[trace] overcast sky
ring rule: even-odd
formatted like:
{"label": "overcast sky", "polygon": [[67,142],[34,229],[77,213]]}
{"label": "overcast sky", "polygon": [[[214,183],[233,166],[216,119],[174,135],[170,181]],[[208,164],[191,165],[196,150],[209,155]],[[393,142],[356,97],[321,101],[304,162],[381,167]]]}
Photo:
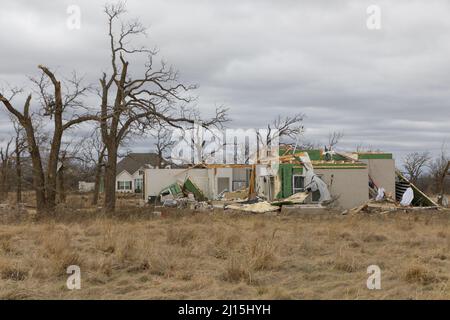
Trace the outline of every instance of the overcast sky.
{"label": "overcast sky", "polygon": [[[278,115],[287,115],[300,112],[305,114],[306,139],[324,143],[330,131],[343,131],[345,135],[340,147],[350,149],[363,145],[394,152],[399,160],[406,152],[418,150],[438,152],[444,140],[450,141],[450,2],[445,0],[417,1],[406,0],[378,1],[349,0],[345,1],[300,1],[288,0],[266,1],[127,0],[128,17],[138,17],[149,29],[145,45],[159,48],[159,55],[178,69],[184,82],[199,84],[197,106],[206,113],[223,104],[229,107],[233,127],[261,127]],[[27,86],[27,76],[37,75],[37,64],[44,64],[57,71],[59,75],[69,75],[74,68],[93,84],[107,67],[108,49],[103,1],[48,1],[2,0],[0,14],[0,83]],[[76,31],[66,27],[68,5],[78,5],[81,10],[81,28]],[[366,24],[369,16],[366,11],[368,5],[378,5],[381,10],[381,30],[369,30]],[[0,138],[6,139],[11,128],[1,105]],[[139,140],[129,147],[137,151],[146,151],[152,147],[148,140]]]}

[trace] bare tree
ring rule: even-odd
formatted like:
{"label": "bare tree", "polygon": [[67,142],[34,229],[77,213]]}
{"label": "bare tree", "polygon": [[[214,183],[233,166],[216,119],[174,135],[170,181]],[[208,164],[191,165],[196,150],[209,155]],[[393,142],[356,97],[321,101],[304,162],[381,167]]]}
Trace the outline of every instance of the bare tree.
{"label": "bare tree", "polygon": [[[298,136],[298,135],[303,133],[304,128],[302,124],[304,118],[304,114],[299,113],[292,116],[287,116],[283,117],[279,116],[271,123],[267,125],[267,140],[269,144],[274,137],[279,139],[284,138],[289,138],[295,140]],[[277,133],[274,135],[273,133],[274,129]]]}
{"label": "bare tree", "polygon": [[7,200],[10,187],[9,184],[9,177],[11,166],[11,157],[12,155],[11,150],[11,146],[13,142],[13,138],[9,141],[8,141],[5,148],[0,148],[0,161],[1,159],[0,168],[0,202]]}
{"label": "bare tree", "polygon": [[97,128],[90,136],[87,140],[86,138],[82,147],[83,151],[82,152],[83,161],[89,166],[93,167],[95,172],[94,177],[95,184],[94,189],[92,200],[92,205],[97,205],[98,203],[100,191],[100,186],[102,181],[105,163],[105,161],[107,158],[106,147],[103,143],[100,131]]}
{"label": "bare tree", "polygon": [[444,188],[444,184],[445,180],[441,177],[445,177],[446,172],[445,171],[450,160],[450,158],[447,153],[445,142],[442,145],[440,154],[431,162],[430,167],[430,172],[432,179],[434,187],[434,191],[443,194]]}
{"label": "bare tree", "polygon": [[[278,140],[287,139],[295,140],[298,145],[300,137],[304,130],[304,126],[302,124],[304,118],[304,114],[298,113],[293,116],[289,116],[283,117],[279,116],[267,125],[267,130],[265,130],[265,138],[258,131],[258,144],[261,144],[263,149],[266,149],[266,155],[263,154],[263,156],[269,155],[271,152],[270,147],[274,139]],[[259,153],[263,150],[258,150],[258,155],[258,159],[261,155]]]}
{"label": "bare tree", "polygon": [[344,133],[340,131],[335,131],[331,133],[329,133],[328,140],[328,147],[330,150],[334,148],[340,141],[344,136]]}
{"label": "bare tree", "polygon": [[[157,122],[169,126],[178,126],[177,123],[193,122],[190,112],[185,108],[193,99],[188,93],[197,86],[187,86],[179,82],[177,71],[163,63],[157,68],[153,62],[157,51],[144,48],[132,48],[129,43],[134,36],[145,35],[145,29],[139,21],[135,20],[127,22],[122,21],[121,18],[126,11],[123,2],[113,5],[106,5],[105,10],[108,22],[108,34],[110,42],[111,62],[112,72],[108,77],[105,72],[100,80],[101,112],[103,118],[100,124],[103,142],[106,147],[108,157],[105,167],[105,209],[109,211],[115,211],[115,182],[117,167],[118,150],[121,143],[126,136],[134,131],[143,133]],[[142,69],[144,73],[140,76],[135,76],[131,74],[127,57],[135,54],[144,54],[148,56],[148,61]],[[206,126],[219,124],[225,120],[226,110],[216,110],[216,117],[203,124]],[[182,105],[181,109],[176,107]]]}
{"label": "bare tree", "polygon": [[22,203],[22,182],[23,178],[22,169],[22,155],[26,148],[26,139],[24,135],[23,129],[17,121],[13,118],[12,120],[14,128],[15,134],[15,151],[14,149],[15,157],[15,169],[17,178],[16,181],[16,204]]}
{"label": "bare tree", "polygon": [[[44,170],[40,147],[36,130],[36,123],[33,119],[34,115],[30,109],[32,94],[28,95],[22,112],[13,106],[11,100],[19,92],[15,90],[11,98],[7,98],[0,92],[0,100],[6,108],[18,121],[25,131],[29,152],[32,159],[33,171],[33,180],[36,197],[37,210],[39,213],[46,212],[54,212],[56,204],[57,176],[58,163],[63,135],[66,132],[78,124],[91,120],[101,121],[98,115],[89,114],[80,99],[81,99],[89,89],[81,85],[81,80],[74,74],[72,78],[62,84],[51,71],[45,66],[39,65],[39,68],[42,72],[40,79],[30,79],[37,87],[40,98],[40,111],[44,112],[35,115],[44,118],[50,118],[53,123],[53,132],[50,134],[51,138],[49,145],[49,154],[47,168]],[[80,111],[84,113],[80,116]]]}
{"label": "bare tree", "polygon": [[173,147],[175,143],[172,139],[171,135],[171,131],[167,129],[160,125],[157,125],[157,126],[151,134],[152,137],[156,139],[155,144],[156,153],[158,154],[158,168],[162,168],[163,166],[164,161],[166,153]]}
{"label": "bare tree", "polygon": [[319,149],[321,146],[321,144],[317,142],[311,141],[304,141],[299,147],[299,149],[304,150],[310,150]]}
{"label": "bare tree", "polygon": [[423,173],[424,169],[428,166],[431,159],[429,152],[421,152],[423,153],[415,152],[406,154],[403,165],[405,173],[410,181],[414,184],[416,184],[418,180]]}

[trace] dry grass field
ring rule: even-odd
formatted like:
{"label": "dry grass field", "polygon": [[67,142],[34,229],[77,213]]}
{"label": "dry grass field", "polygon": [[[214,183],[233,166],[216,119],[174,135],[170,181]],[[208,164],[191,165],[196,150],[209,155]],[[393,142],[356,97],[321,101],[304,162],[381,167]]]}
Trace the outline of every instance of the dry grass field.
{"label": "dry grass field", "polygon": [[[223,212],[165,212],[162,217],[153,217],[150,209],[135,209],[135,214],[123,211],[112,217],[76,212],[36,221],[9,222],[0,224],[0,299],[450,299],[450,216],[449,212],[394,213],[387,215],[367,215],[342,216],[336,213],[316,215],[307,214],[289,215],[247,215]],[[71,291],[66,288],[66,268],[70,265],[79,265],[81,269],[81,289]],[[367,266],[377,264],[382,270],[381,290],[366,289]]]}

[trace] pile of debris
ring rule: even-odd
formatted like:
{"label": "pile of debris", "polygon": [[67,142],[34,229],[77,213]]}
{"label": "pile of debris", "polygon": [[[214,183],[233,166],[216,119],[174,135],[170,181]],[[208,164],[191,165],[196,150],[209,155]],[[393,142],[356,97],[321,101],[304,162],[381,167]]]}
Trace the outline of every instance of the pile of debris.
{"label": "pile of debris", "polygon": [[170,207],[182,209],[186,209],[186,208],[195,210],[198,209],[210,209],[213,207],[207,203],[207,199],[203,193],[193,181],[188,177],[183,184],[177,183],[172,184],[167,187],[160,192],[159,197],[148,200],[156,204],[160,204],[164,207]]}
{"label": "pile of debris", "polygon": [[386,195],[384,188],[372,188],[370,193],[373,198],[367,202],[353,209],[344,211],[343,214],[351,213],[352,214],[356,214],[361,212],[372,213],[378,213],[382,214],[397,211],[411,211],[434,210],[440,209],[442,207],[434,201],[407,179],[398,171],[396,171],[395,194],[395,199],[392,194]]}
{"label": "pile of debris", "polygon": [[272,205],[272,204],[266,201],[260,201],[262,202],[248,203],[236,203],[230,204],[225,206],[225,209],[236,210],[245,212],[256,213],[265,213],[279,211],[280,207]]}
{"label": "pile of debris", "polygon": [[404,206],[397,202],[391,199],[385,199],[381,201],[377,201],[372,199],[360,206],[356,207],[352,209],[343,211],[342,214],[347,214],[370,213],[375,213],[384,214],[397,211],[413,211],[432,210],[436,210],[440,208],[439,206],[421,206],[417,207],[413,206]]}

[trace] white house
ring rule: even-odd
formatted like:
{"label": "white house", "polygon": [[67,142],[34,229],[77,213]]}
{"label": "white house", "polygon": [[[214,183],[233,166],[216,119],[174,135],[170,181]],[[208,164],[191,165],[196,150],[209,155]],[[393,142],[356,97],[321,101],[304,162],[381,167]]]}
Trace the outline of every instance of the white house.
{"label": "white house", "polygon": [[81,192],[85,193],[94,191],[95,187],[95,183],[93,182],[91,182],[79,181],[79,192]]}
{"label": "white house", "polygon": [[[144,170],[148,168],[157,168],[159,165],[159,156],[155,153],[130,153],[117,164],[116,188],[116,192],[125,193],[142,193],[144,190]],[[167,166],[166,162],[163,158],[162,163],[163,166]]]}

